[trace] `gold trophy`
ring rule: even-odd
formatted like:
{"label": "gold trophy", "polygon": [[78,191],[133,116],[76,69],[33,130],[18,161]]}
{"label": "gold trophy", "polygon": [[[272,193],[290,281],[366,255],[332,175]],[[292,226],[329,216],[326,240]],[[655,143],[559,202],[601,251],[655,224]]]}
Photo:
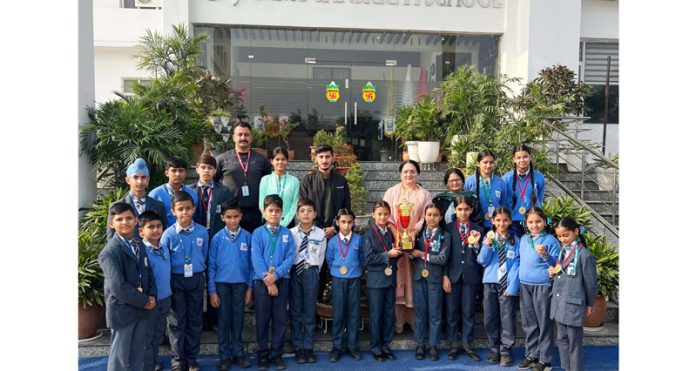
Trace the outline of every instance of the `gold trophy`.
{"label": "gold trophy", "polygon": [[405,251],[409,251],[413,249],[413,242],[411,241],[407,230],[410,222],[410,213],[414,206],[412,203],[408,202],[408,200],[404,197],[402,204],[399,207],[399,221],[402,227],[402,234],[400,240],[401,250]]}

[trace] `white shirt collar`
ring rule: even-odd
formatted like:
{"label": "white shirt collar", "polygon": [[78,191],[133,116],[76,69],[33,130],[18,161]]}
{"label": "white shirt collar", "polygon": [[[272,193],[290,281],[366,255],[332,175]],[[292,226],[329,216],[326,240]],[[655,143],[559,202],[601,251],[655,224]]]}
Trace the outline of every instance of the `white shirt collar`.
{"label": "white shirt collar", "polygon": [[344,236],[339,230],[339,238],[342,242],[345,238],[346,239],[350,240],[352,235],[352,230],[348,235]]}
{"label": "white shirt collar", "polygon": [[161,246],[156,246],[150,243],[147,239],[143,238],[142,241],[145,246],[149,248],[155,249],[159,249],[160,247]]}
{"label": "white shirt collar", "polygon": [[197,183],[197,185],[199,188],[203,186],[207,186],[211,188],[214,188],[214,182],[212,181],[209,183],[204,183],[199,180]]}
{"label": "white shirt collar", "polygon": [[[185,229],[185,228],[181,226],[177,221],[175,224],[175,229],[177,233],[181,233],[181,231]],[[194,224],[192,221],[190,225],[189,223],[188,230],[190,230],[192,233],[194,230]]]}

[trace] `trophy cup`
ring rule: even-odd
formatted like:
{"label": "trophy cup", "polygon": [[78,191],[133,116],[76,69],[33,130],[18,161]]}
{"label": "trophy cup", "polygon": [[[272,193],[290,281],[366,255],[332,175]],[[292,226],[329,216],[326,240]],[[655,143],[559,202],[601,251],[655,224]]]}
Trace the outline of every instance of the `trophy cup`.
{"label": "trophy cup", "polygon": [[404,196],[404,199],[402,203],[399,207],[399,220],[402,227],[402,234],[400,239],[401,251],[409,251],[413,249],[413,242],[411,241],[407,230],[410,222],[410,213],[414,205],[406,200]]}

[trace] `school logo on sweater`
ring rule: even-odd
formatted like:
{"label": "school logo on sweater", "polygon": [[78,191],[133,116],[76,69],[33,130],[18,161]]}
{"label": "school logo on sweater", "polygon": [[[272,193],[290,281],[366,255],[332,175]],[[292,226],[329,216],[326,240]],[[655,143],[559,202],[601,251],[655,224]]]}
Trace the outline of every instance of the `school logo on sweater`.
{"label": "school logo on sweater", "polygon": [[248,251],[248,247],[247,243],[242,242],[240,245],[240,251]]}
{"label": "school logo on sweater", "polygon": [[198,237],[196,241],[197,241],[197,243],[198,247],[202,247],[203,245],[203,241],[205,240],[201,237]]}

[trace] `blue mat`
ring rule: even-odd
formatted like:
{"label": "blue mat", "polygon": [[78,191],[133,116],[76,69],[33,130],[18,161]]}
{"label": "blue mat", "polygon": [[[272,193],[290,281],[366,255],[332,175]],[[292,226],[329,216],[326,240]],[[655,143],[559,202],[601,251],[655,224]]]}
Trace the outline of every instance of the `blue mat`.
{"label": "blue mat", "polygon": [[[516,370],[516,366],[522,359],[524,355],[524,348],[513,348],[513,367],[504,368],[499,365],[491,365],[486,362],[487,349],[475,349],[482,359],[480,362],[474,362],[463,356],[456,361],[451,361],[446,358],[447,350],[440,350],[440,360],[435,362],[431,361],[427,358],[421,361],[414,360],[414,351],[395,351],[397,359],[394,361],[376,362],[369,352],[362,352],[363,360],[355,361],[345,354],[337,363],[328,362],[328,353],[317,353],[318,362],[314,364],[307,364],[299,365],[294,362],[294,356],[290,354],[285,355],[284,360],[288,370],[330,370],[334,371],[347,370],[377,370],[381,369],[416,370],[468,370],[505,371]],[[585,369],[595,371],[613,371],[618,370],[618,346],[584,346]],[[95,371],[106,370],[107,357],[79,358],[79,371]],[[202,371],[210,371],[217,370],[218,361],[217,356],[206,355],[200,357],[198,361]],[[170,364],[171,356],[159,358],[166,370],[170,370]],[[553,367],[560,369],[560,363],[556,352]],[[251,356],[252,367],[247,370],[255,370],[256,358]],[[268,370],[275,370],[271,365]],[[235,365],[232,369],[239,369]]]}

